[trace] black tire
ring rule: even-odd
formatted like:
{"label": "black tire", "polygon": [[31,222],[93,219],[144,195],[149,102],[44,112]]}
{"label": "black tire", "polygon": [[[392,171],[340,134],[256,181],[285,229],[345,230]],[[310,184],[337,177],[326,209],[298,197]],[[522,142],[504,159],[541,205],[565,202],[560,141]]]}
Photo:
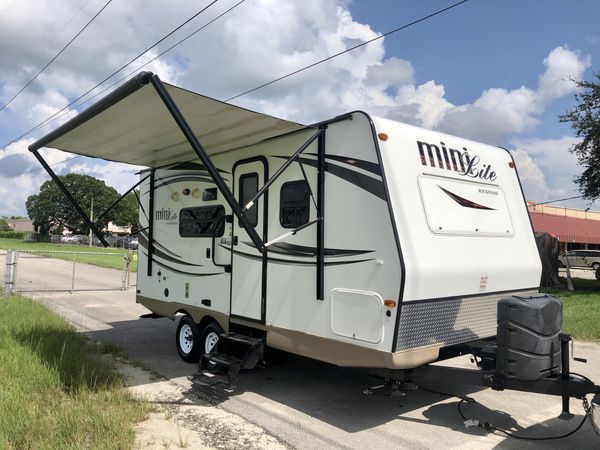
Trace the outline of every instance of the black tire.
{"label": "black tire", "polygon": [[199,343],[199,350],[201,354],[211,353],[217,351],[218,345],[217,345],[219,337],[223,331],[217,322],[212,322],[205,326],[201,333]]}
{"label": "black tire", "polygon": [[596,262],[594,262],[591,266],[593,270],[597,271],[600,267],[600,263]]}
{"label": "black tire", "polygon": [[181,317],[181,318],[177,327],[176,336],[176,345],[179,355],[184,362],[195,363],[199,361],[201,353],[200,338],[200,331],[198,326],[189,314]]}
{"label": "black tire", "polygon": [[562,261],[559,260],[558,263],[558,267],[560,268],[564,268],[565,266]]}

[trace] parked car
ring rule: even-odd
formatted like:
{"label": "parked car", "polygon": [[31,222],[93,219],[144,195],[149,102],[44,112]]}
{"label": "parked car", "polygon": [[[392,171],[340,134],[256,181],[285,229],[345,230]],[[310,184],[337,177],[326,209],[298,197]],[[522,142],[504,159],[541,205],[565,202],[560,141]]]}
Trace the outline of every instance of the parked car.
{"label": "parked car", "polygon": [[570,267],[576,267],[591,268],[595,270],[600,269],[600,250],[574,250],[559,256],[559,267],[565,267],[567,258],[569,262]]}
{"label": "parked car", "polygon": [[114,246],[118,248],[129,249],[133,249],[131,250],[137,249],[138,245],[138,240],[137,236],[136,236],[126,235],[128,236],[123,236],[118,238],[115,242]]}
{"label": "parked car", "polygon": [[84,235],[66,235],[61,237],[61,243],[68,244],[82,244],[87,241],[88,237]]}

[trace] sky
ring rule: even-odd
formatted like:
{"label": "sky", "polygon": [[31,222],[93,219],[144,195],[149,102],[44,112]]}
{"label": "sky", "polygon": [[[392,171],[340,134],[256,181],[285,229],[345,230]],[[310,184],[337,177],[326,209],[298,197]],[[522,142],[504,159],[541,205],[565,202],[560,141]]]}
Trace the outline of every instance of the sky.
{"label": "sky", "polygon": [[[579,195],[574,179],[580,172],[576,159],[568,150],[577,140],[568,124],[560,123],[558,117],[576,104],[574,79],[593,80],[600,63],[600,2],[589,0],[570,2],[558,0],[472,0],[458,7],[234,101],[247,108],[307,124],[359,109],[378,115],[508,148],[514,155],[527,200],[541,202]],[[453,0],[245,0],[218,20],[142,69],[156,72],[163,80],[223,100],[453,4]],[[25,200],[48,178],[26,147],[100,98],[77,108],[77,104],[53,121],[21,139],[15,139],[54,114],[210,3],[204,1],[113,0],[79,37],[13,101],[0,112],[0,216],[26,215]],[[0,0],[0,107],[11,99],[105,4],[108,0]],[[96,176],[123,193],[137,181],[137,167],[70,155],[56,150],[41,151],[58,174],[73,172]],[[92,95],[146,63],[179,40],[236,4],[240,0],[218,0],[190,23],[92,93]],[[555,203],[560,206],[586,208],[589,204],[581,199]],[[592,210],[600,210],[600,202],[591,205]]]}

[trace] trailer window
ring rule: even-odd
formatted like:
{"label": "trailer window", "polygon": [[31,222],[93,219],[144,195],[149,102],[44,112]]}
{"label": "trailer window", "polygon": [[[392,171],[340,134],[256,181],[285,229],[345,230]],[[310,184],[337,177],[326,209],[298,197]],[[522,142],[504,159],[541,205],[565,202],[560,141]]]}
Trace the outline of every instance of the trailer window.
{"label": "trailer window", "polygon": [[433,233],[441,235],[497,236],[512,237],[514,232],[511,218],[503,190],[500,186],[491,184],[427,174],[423,174],[419,178],[420,191],[427,221],[430,229]]}
{"label": "trailer window", "polygon": [[[253,197],[258,191],[258,173],[249,173],[240,176],[239,181],[240,185],[239,190],[239,201],[240,205],[245,206]],[[259,200],[257,199],[252,207],[244,213],[251,226],[255,227],[258,223],[258,206]],[[242,226],[240,221],[238,225]]]}
{"label": "trailer window", "polygon": [[310,205],[310,196],[307,182],[302,180],[283,183],[280,193],[280,223],[283,228],[297,228],[309,221]]}
{"label": "trailer window", "polygon": [[210,237],[214,236],[219,237],[223,236],[224,232],[224,220],[221,220],[225,214],[224,206],[220,205],[209,206],[185,208],[180,211],[179,220],[179,233],[181,237]]}
{"label": "trailer window", "polygon": [[212,201],[217,199],[217,188],[207,188],[209,189],[204,189],[202,193],[202,201]]}

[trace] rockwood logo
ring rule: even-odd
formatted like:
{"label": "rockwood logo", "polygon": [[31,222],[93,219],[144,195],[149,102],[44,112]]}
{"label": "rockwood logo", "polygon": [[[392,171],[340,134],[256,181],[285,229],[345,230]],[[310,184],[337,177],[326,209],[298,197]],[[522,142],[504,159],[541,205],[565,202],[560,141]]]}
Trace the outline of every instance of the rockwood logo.
{"label": "rockwood logo", "polygon": [[440,142],[440,146],[421,141],[417,141],[418,149],[420,154],[422,165],[427,166],[456,171],[459,175],[467,176],[471,178],[476,178],[489,181],[495,181],[497,177],[496,172],[492,170],[491,164],[482,164],[480,167],[480,157],[477,155],[469,155],[467,148],[463,147],[462,151],[451,148],[446,148],[445,142]]}
{"label": "rockwood logo", "polygon": [[169,221],[176,220],[178,217],[177,213],[175,212],[169,208],[165,209],[163,209],[155,211],[155,220],[164,220]]}

